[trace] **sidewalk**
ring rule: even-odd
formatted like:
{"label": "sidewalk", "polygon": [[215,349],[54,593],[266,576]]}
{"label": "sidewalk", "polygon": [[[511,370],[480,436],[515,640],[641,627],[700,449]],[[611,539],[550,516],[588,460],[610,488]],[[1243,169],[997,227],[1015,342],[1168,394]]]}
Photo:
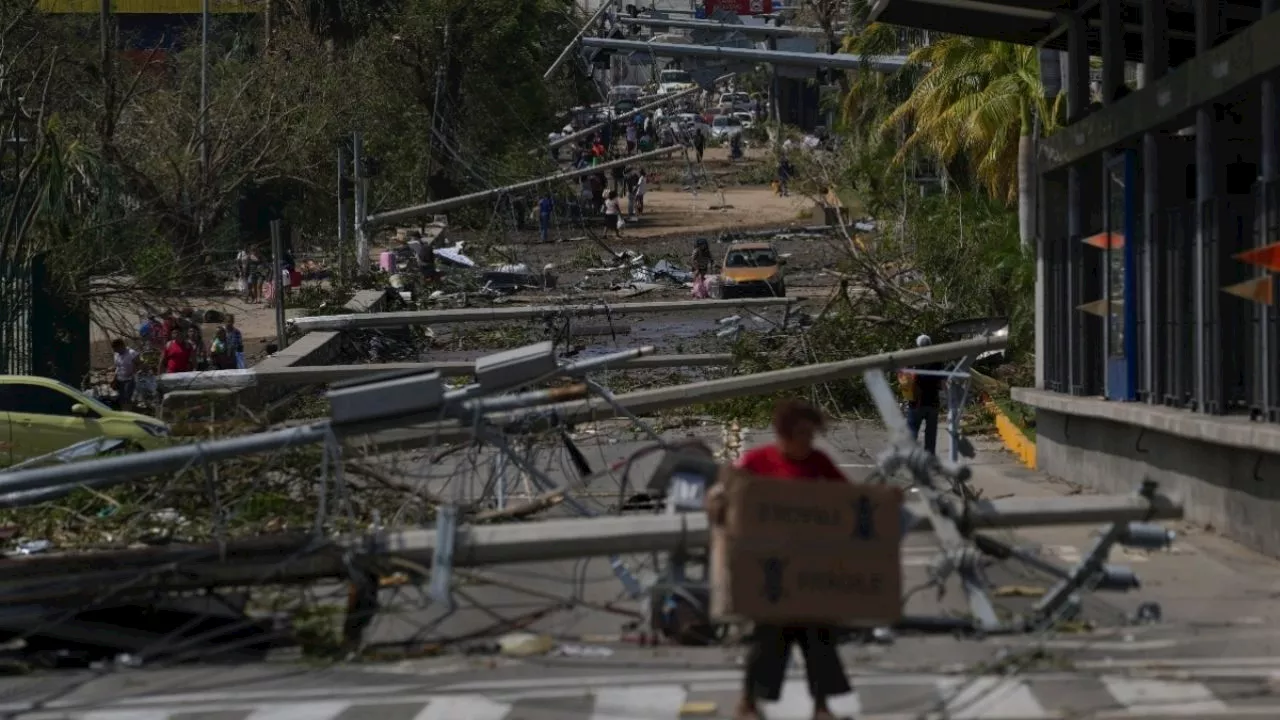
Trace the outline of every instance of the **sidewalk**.
{"label": "sidewalk", "polygon": [[[1274,601],[1280,594],[1280,562],[1246,549],[1207,530],[1181,521],[1164,524],[1179,534],[1170,550],[1152,552],[1115,547],[1111,555],[1111,563],[1130,566],[1138,575],[1143,587],[1128,594],[1106,593],[1107,603],[1132,612],[1142,601],[1160,602],[1166,623],[1214,625],[1227,622],[1270,625],[1280,619],[1280,605]],[[969,464],[974,473],[970,484],[989,500],[1011,497],[1059,497],[1090,492],[1066,480],[1024,468],[996,441],[973,439],[978,456]],[[1046,556],[1071,565],[1092,546],[1100,529],[1094,525],[1022,529],[1010,538],[1015,542],[1041,546]],[[1135,492],[1142,478],[1134,478]],[[940,437],[940,450],[947,442]]]}

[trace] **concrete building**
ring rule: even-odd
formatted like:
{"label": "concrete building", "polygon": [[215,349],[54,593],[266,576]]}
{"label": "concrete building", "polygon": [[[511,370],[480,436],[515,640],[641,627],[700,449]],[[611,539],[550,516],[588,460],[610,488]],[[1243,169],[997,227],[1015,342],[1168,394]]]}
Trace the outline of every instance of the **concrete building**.
{"label": "concrete building", "polygon": [[[1069,126],[1040,143],[1037,319],[1036,387],[1015,391],[1015,399],[1037,408],[1037,459],[1041,469],[1105,491],[1122,491],[1144,476],[1186,497],[1188,516],[1263,552],[1280,556],[1280,331],[1276,316],[1275,245],[1280,238],[1280,128],[1275,85],[1280,59],[1280,21],[1275,0],[875,0],[874,17],[882,22],[1032,45],[1062,52]],[[1101,81],[1090,95],[1090,58],[1101,58]],[[1141,63],[1140,83],[1125,84],[1125,62]]]}

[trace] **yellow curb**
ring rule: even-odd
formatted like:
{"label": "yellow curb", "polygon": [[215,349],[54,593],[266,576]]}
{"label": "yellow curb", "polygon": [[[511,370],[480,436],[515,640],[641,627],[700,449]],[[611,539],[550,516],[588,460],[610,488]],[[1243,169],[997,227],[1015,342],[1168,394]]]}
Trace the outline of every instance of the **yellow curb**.
{"label": "yellow curb", "polygon": [[995,402],[988,400],[984,403],[994,416],[997,431],[1006,449],[1016,456],[1022,464],[1033,470],[1037,468],[1036,451],[1035,442],[1029,439],[1016,424],[1007,417]]}

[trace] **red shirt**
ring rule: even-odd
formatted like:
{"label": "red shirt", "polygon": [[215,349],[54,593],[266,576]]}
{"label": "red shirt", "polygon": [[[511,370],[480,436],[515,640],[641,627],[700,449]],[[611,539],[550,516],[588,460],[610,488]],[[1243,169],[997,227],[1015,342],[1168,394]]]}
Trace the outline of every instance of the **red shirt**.
{"label": "red shirt", "polygon": [[776,445],[767,445],[750,450],[739,459],[737,467],[754,475],[790,481],[827,482],[847,482],[847,478],[824,452],[814,449],[807,458],[798,461],[784,456]]}
{"label": "red shirt", "polygon": [[168,342],[163,352],[162,360],[166,373],[188,372],[192,370],[192,361],[195,349],[185,341],[177,340]]}

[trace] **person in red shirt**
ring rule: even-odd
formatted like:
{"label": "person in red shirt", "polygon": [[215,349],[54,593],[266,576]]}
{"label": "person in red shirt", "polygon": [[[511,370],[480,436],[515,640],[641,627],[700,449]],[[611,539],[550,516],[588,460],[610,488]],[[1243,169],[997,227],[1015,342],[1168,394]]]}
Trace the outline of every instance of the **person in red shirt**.
{"label": "person in red shirt", "polygon": [[194,353],[194,349],[184,338],[180,329],[174,328],[170,333],[170,339],[162,353],[160,369],[162,374],[166,374],[191,371]]}
{"label": "person in red shirt", "polygon": [[[846,694],[852,691],[838,654],[833,629],[825,626],[782,626],[756,625],[747,659],[743,695],[736,713],[737,720],[760,720],[759,700],[774,702],[780,699],[792,645],[798,643],[804,655],[809,687],[814,704],[814,720],[836,720],[827,703],[828,697]],[[813,445],[815,438],[824,427],[824,417],[818,409],[801,400],[783,400],[775,407],[773,421],[776,443],[752,449],[739,458],[738,467],[754,475],[789,482],[849,482],[830,457]],[[723,513],[723,507],[708,507],[711,514]],[[723,503],[723,496],[719,494],[717,502]]]}

